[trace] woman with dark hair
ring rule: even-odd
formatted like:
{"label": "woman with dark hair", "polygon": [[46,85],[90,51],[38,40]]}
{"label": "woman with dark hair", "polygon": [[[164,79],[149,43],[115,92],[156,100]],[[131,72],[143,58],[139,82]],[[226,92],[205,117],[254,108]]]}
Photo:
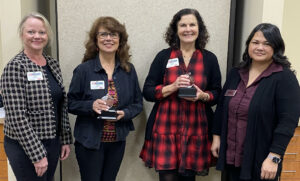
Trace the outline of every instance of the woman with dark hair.
{"label": "woman with dark hair", "polygon": [[263,23],[256,26],[249,36],[246,42],[246,48],[243,55],[243,61],[238,68],[233,68],[229,74],[225,84],[217,107],[213,125],[213,142],[211,150],[214,156],[218,158],[217,169],[222,170],[227,170],[229,179],[233,181],[242,181],[277,180],[282,168],[282,159],[287,146],[293,134],[299,120],[300,100],[300,90],[298,82],[294,73],[290,69],[290,64],[287,58],[284,54],[285,46],[279,30],[274,24]]}
{"label": "woman with dark hair", "polygon": [[165,39],[170,47],[159,52],[152,63],[143,88],[143,95],[147,101],[156,102],[148,119],[145,140],[140,156],[148,167],[154,167],[159,174],[160,181],[191,181],[195,180],[195,175],[207,175],[211,160],[210,148],[211,144],[210,135],[210,124],[213,114],[211,106],[215,105],[216,101],[221,90],[221,77],[218,62],[216,56],[212,53],[204,49],[208,39],[208,33],[200,15],[196,9],[182,9],[174,15],[165,35]]}
{"label": "woman with dark hair", "polygon": [[[129,61],[129,46],[127,43],[128,36],[124,25],[120,24],[117,20],[111,17],[100,17],[94,22],[89,34],[89,38],[86,44],[86,51],[82,63],[75,68],[68,95],[69,101],[69,112],[73,114],[77,115],[74,132],[75,140],[75,151],[80,170],[81,180],[86,181],[111,181],[115,180],[121,164],[125,150],[126,138],[130,131],[134,130],[132,119],[142,111],[142,95],[139,87],[137,75],[133,65]],[[116,113],[110,112],[112,108],[116,110]],[[105,116],[104,113],[112,113]]]}

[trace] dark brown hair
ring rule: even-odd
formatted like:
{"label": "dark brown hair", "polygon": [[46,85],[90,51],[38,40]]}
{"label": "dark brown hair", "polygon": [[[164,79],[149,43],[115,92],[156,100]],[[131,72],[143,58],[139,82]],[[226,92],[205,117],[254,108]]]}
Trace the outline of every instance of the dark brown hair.
{"label": "dark brown hair", "polygon": [[198,49],[203,50],[205,47],[208,41],[209,37],[206,27],[198,11],[194,9],[190,9],[186,8],[188,9],[183,9],[176,13],[173,17],[173,18],[168,27],[164,37],[165,37],[165,41],[169,44],[169,46],[173,48],[178,49],[180,48],[180,43],[179,38],[177,34],[177,25],[180,20],[182,16],[191,14],[195,16],[197,20],[199,31],[198,38],[196,39],[195,48]]}
{"label": "dark brown hair", "polygon": [[274,62],[281,65],[286,68],[290,68],[291,64],[288,60],[288,59],[284,54],[285,50],[285,46],[284,41],[282,38],[279,28],[275,25],[268,23],[261,23],[256,26],[252,31],[249,36],[246,42],[246,47],[244,51],[242,59],[243,59],[239,66],[241,68],[247,68],[251,65],[252,61],[252,60],[248,52],[249,46],[250,43],[256,32],[261,31],[266,39],[269,43],[273,49],[274,52],[272,58]]}
{"label": "dark brown hair", "polygon": [[86,50],[83,58],[82,62],[84,62],[96,57],[98,55],[97,36],[98,31],[100,27],[102,27],[112,32],[117,33],[118,33],[120,38],[119,42],[119,46],[117,51],[116,54],[117,57],[120,61],[120,66],[127,72],[129,72],[131,67],[130,68],[129,59],[130,59],[129,50],[130,46],[127,43],[128,39],[128,35],[126,31],[125,25],[122,25],[119,21],[112,17],[100,17],[95,20],[89,32],[89,38],[85,45]]}

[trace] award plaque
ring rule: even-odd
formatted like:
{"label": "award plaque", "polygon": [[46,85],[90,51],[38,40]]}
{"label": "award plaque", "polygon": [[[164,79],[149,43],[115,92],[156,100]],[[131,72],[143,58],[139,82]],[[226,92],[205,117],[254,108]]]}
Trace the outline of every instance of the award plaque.
{"label": "award plaque", "polygon": [[105,101],[107,106],[111,107],[108,109],[110,110],[105,111],[101,111],[101,114],[96,118],[101,119],[105,119],[116,120],[118,115],[116,110],[115,109],[114,105],[113,107],[114,101],[114,99],[109,95],[107,95],[101,98],[101,99]]}
{"label": "award plaque", "polygon": [[103,119],[116,120],[117,118],[117,114],[116,110],[110,110],[106,111],[102,111],[100,115],[99,114],[98,119]]}
{"label": "award plaque", "polygon": [[190,72],[186,74],[190,77],[189,78],[191,83],[191,85],[186,87],[180,87],[178,91],[178,97],[185,98],[191,98],[196,97],[197,90],[192,84],[194,84],[194,80],[193,77],[192,77]]}

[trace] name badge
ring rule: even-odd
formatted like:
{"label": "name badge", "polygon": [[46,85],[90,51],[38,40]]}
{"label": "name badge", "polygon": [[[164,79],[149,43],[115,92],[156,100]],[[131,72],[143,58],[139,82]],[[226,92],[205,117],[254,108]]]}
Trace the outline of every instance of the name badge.
{"label": "name badge", "polygon": [[34,81],[43,80],[43,73],[40,71],[36,71],[38,72],[27,72],[27,77],[28,81]]}
{"label": "name badge", "polygon": [[235,95],[237,91],[238,90],[233,90],[229,89],[225,92],[225,96],[230,96],[231,97],[235,96]]}
{"label": "name badge", "polygon": [[167,64],[166,68],[171,68],[172,67],[179,66],[179,59],[177,58],[172,58],[174,59],[169,59]]}
{"label": "name badge", "polygon": [[90,81],[90,86],[91,90],[104,89],[105,89],[105,86],[104,81]]}

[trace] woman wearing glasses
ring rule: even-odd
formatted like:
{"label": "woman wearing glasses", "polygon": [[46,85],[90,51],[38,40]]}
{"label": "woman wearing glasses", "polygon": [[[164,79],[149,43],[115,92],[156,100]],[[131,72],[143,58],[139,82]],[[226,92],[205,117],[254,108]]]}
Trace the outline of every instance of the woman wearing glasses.
{"label": "woman wearing glasses", "polygon": [[[81,64],[75,68],[68,95],[69,101],[69,112],[73,114],[77,115],[74,132],[75,140],[75,151],[80,170],[81,178],[82,181],[110,181],[115,180],[123,158],[125,147],[125,141],[126,137],[130,131],[134,130],[132,119],[142,111],[142,98],[141,91],[139,87],[137,75],[133,65],[129,61],[129,46],[127,43],[128,36],[124,25],[120,24],[117,20],[111,17],[99,17],[94,23],[89,33],[89,39],[85,45],[86,50]],[[115,120],[112,115],[108,115],[112,117],[103,117],[112,106],[116,111]],[[112,105],[108,105],[108,96],[112,101]]]}

